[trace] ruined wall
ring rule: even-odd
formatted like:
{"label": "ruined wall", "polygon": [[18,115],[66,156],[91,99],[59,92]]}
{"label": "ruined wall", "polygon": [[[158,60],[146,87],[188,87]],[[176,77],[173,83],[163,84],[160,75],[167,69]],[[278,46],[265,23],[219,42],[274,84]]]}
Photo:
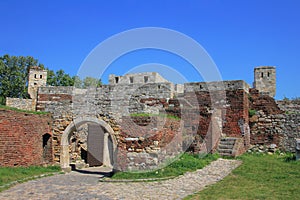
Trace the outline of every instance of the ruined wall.
{"label": "ruined wall", "polygon": [[183,113],[186,113],[185,128],[188,132],[187,135],[190,135],[194,129],[198,127],[194,143],[192,147],[192,151],[198,151],[202,149],[201,144],[205,141],[208,146],[204,147],[209,150],[214,150],[221,136],[244,138],[245,149],[250,145],[250,135],[248,123],[248,108],[249,110],[248,98],[249,86],[243,81],[225,81],[223,82],[199,83],[191,83],[185,84],[185,92],[184,99],[191,105],[197,105],[198,108],[193,107],[189,108],[185,104],[183,107]]}
{"label": "ruined wall", "polygon": [[276,144],[277,147],[282,150],[285,151],[295,152],[295,138],[300,138],[300,123],[299,119],[300,117],[299,108],[297,104],[293,104],[292,102],[280,101],[276,103],[274,99],[266,95],[261,95],[257,89],[251,89],[250,96],[250,108],[256,113],[250,118],[251,138],[251,144],[255,145],[256,144],[263,145],[268,146],[266,145]]}
{"label": "ruined wall", "polygon": [[159,110],[164,106],[160,104],[153,106],[141,101],[140,99],[156,97],[163,99],[170,98],[172,93],[172,84],[168,83],[151,83],[147,84],[115,85],[104,85],[98,88],[80,89],[69,87],[40,87],[38,93],[37,110],[51,112],[53,120],[53,135],[54,157],[55,161],[59,162],[60,158],[61,142],[61,137],[64,131],[74,118],[85,116],[97,118],[102,120],[109,124],[114,131],[114,136],[118,142],[119,138],[120,124],[123,116],[130,116],[131,113],[139,113],[143,112],[150,113],[159,113]]}
{"label": "ruined wall", "polygon": [[299,113],[295,114],[286,114],[285,117],[284,130],[283,128],[284,136],[282,142],[283,150],[293,152],[295,152],[296,143],[295,140],[297,137],[299,140],[300,136],[300,115]]}
{"label": "ruined wall", "polygon": [[4,109],[0,109],[0,166],[20,166],[39,165],[51,163],[53,162],[53,156],[51,140],[51,123],[52,123],[50,115],[39,115],[26,113],[17,111],[13,111]]}
{"label": "ruined wall", "polygon": [[300,113],[300,101],[299,99],[297,100],[284,100],[278,101],[276,102],[279,108],[283,111],[288,114],[295,114]]}
{"label": "ruined wall", "polygon": [[175,118],[168,116],[133,116],[131,117],[123,117],[121,128],[120,139],[118,145],[118,151],[119,155],[118,159],[118,163],[121,169],[135,170],[152,169],[163,163],[168,159],[173,158],[181,153],[182,153],[182,122],[179,118]]}
{"label": "ruined wall", "polygon": [[254,116],[250,118],[251,136],[251,144],[255,145],[256,144],[268,146],[267,145],[275,144],[280,149],[284,151],[295,152],[295,139],[300,137],[300,114],[273,114],[275,115],[266,114],[262,111],[258,111]]}
{"label": "ruined wall", "polygon": [[22,110],[35,111],[35,101],[31,99],[25,99],[15,98],[11,98],[7,97],[6,100],[6,106],[20,109]]}

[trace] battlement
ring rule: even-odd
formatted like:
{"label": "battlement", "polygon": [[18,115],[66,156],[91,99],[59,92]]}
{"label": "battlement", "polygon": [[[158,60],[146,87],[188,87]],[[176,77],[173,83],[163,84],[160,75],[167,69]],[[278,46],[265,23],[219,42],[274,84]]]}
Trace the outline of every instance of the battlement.
{"label": "battlement", "polygon": [[190,92],[203,91],[208,92],[212,91],[229,90],[243,90],[248,93],[249,93],[249,89],[250,87],[245,81],[241,80],[236,80],[234,81],[225,81],[207,82],[202,82],[186,83],[184,84],[185,92]]}
{"label": "battlement", "polygon": [[155,72],[145,72],[141,73],[127,74],[123,76],[117,76],[113,74],[109,75],[109,83],[110,85],[119,84],[139,84],[144,83],[142,84],[149,83],[164,83],[169,82],[169,81],[163,78],[159,73]]}

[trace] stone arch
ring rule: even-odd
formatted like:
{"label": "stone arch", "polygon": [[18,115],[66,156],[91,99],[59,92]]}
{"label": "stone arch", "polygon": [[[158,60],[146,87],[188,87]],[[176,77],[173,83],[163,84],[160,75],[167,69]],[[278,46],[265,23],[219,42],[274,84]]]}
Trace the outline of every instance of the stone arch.
{"label": "stone arch", "polygon": [[116,164],[117,156],[117,142],[115,137],[114,136],[114,132],[110,125],[105,122],[104,121],[94,117],[78,117],[71,122],[64,131],[62,136],[61,139],[61,143],[60,162],[61,168],[66,171],[68,171],[71,169],[70,164],[70,160],[69,149],[71,133],[78,127],[86,123],[95,123],[101,126],[109,134],[112,141],[113,147],[113,153],[112,158],[113,166],[111,167],[115,168]]}

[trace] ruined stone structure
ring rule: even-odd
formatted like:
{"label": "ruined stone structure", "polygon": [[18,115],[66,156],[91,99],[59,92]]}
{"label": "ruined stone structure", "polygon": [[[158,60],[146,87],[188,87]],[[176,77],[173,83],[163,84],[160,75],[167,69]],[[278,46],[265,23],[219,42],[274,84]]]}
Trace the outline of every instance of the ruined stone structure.
{"label": "ruined stone structure", "polygon": [[[59,87],[43,86],[44,82],[40,80],[36,95],[35,106],[36,111],[46,111],[52,114],[52,135],[53,161],[61,164],[62,168],[68,169],[71,165],[82,166],[88,165],[92,166],[103,165],[112,166],[116,169],[125,170],[152,169],[160,165],[166,160],[174,157],[185,151],[190,151],[196,153],[208,153],[217,151],[223,155],[236,156],[246,151],[253,144],[275,144],[282,149],[293,151],[293,137],[299,137],[299,112],[292,116],[287,116],[278,106],[273,97],[275,93],[275,67],[260,67],[255,70],[254,89],[243,81],[201,82],[176,85],[166,80],[157,73],[146,73],[130,74],[123,76],[110,75],[108,85],[103,85],[98,88],[81,89],[70,87]],[[45,74],[39,74],[31,70],[32,81],[45,77]],[[254,116],[249,116],[249,110],[255,111]]]}

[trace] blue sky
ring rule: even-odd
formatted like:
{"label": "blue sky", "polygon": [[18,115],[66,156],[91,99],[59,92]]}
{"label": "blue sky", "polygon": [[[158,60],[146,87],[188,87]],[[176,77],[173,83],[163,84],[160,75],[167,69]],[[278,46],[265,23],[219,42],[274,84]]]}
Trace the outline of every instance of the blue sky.
{"label": "blue sky", "polygon": [[[184,1],[170,0],[157,0],[89,1],[48,1],[0,0],[1,13],[0,54],[32,56],[36,58],[47,67],[54,70],[63,69],[71,75],[76,75],[82,63],[92,50],[99,44],[111,36],[130,29],[145,27],[159,27],[171,29],[182,33],[192,38],[204,47],[217,66],[224,80],[244,80],[252,85],[253,80],[253,70],[255,66],[267,65],[277,67],[277,99],[300,96],[300,92],[298,88],[300,84],[299,72],[300,44],[300,1],[253,0],[249,1],[217,0],[188,0]],[[123,74],[138,66],[149,63],[158,63],[157,66],[153,65],[153,70],[167,66],[174,69],[189,81],[202,81],[192,68],[191,64],[178,56],[171,53],[152,49],[140,50],[122,56],[113,63],[102,79],[106,82],[108,73]]]}

